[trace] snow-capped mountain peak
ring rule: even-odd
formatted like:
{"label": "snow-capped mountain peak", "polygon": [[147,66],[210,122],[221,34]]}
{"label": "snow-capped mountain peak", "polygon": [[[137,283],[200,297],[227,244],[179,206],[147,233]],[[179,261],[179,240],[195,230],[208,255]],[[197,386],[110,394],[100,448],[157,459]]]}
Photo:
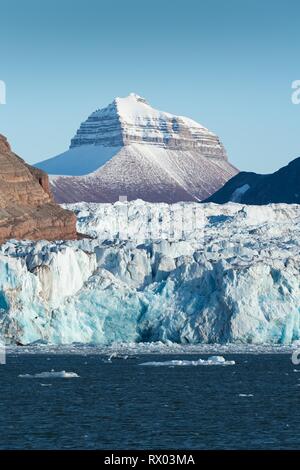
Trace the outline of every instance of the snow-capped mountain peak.
{"label": "snow-capped mountain peak", "polygon": [[228,163],[225,149],[217,136],[206,128],[192,119],[155,109],[142,97],[135,93],[130,93],[127,97],[116,97],[109,105],[93,112],[80,126],[71,142],[69,150],[58,156],[35,165],[51,174],[73,176],[77,178],[55,177],[52,181],[52,189],[58,202],[75,202],[83,200],[89,202],[113,202],[119,199],[119,195],[127,195],[128,199],[140,198],[150,201],[173,202],[181,200],[200,200],[210,195],[224,184],[231,177],[238,171]]}
{"label": "snow-capped mountain peak", "polygon": [[130,93],[127,97],[116,97],[111,104],[92,113],[86,121],[82,123],[71,143],[70,149],[83,145],[98,145],[111,146],[128,145],[132,143],[148,143],[159,146],[182,149],[188,148],[201,147],[204,154],[217,156],[226,158],[225,150],[216,135],[200,124],[191,119],[155,109],[142,97],[135,93]]}

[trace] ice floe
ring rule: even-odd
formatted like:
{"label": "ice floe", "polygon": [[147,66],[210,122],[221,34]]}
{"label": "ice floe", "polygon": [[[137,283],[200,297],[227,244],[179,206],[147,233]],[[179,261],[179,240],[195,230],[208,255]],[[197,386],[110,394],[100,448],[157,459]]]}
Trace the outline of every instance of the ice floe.
{"label": "ice floe", "polygon": [[20,374],[19,377],[22,378],[78,378],[79,376],[78,374],[74,372],[58,371],[51,370],[50,372],[44,372],[33,374]]}
{"label": "ice floe", "polygon": [[202,365],[206,366],[215,365],[234,365],[235,361],[232,360],[226,361],[224,357],[220,356],[212,356],[207,359],[208,360],[203,359],[193,360],[181,360],[159,361],[154,361],[146,362],[139,364],[142,366],[198,366]]}

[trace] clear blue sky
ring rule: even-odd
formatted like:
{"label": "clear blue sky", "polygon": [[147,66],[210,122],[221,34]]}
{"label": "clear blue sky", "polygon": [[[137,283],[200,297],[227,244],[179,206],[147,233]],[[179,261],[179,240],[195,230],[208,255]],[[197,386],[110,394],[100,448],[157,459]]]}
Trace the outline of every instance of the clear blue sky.
{"label": "clear blue sky", "polygon": [[300,155],[300,106],[291,104],[291,82],[300,78],[300,2],[296,0],[279,1],[275,0],[150,0],[54,0],[48,1],[26,0],[0,0],[0,80],[5,80],[7,87],[7,105],[0,105],[0,133],[7,135],[17,153],[30,162],[35,162],[55,155],[67,149],[71,138],[81,122],[95,109],[107,105],[116,96],[124,96],[133,91],[146,97],[152,106],[166,111],[191,117],[217,133],[225,145],[231,162],[241,169],[263,172],[271,172]]}

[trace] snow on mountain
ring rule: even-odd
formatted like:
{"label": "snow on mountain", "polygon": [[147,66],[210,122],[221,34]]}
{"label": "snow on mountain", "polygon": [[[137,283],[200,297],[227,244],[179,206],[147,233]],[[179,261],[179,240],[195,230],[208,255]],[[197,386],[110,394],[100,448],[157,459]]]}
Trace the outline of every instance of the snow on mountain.
{"label": "snow on mountain", "polygon": [[52,175],[56,174],[63,175],[74,175],[79,176],[79,175],[91,173],[109,161],[122,147],[106,147],[86,144],[71,149],[59,155],[39,164],[35,165],[39,168],[43,167],[48,174]]}
{"label": "snow on mountain", "polygon": [[[180,203],[171,205],[135,201],[130,203],[102,204],[75,204],[68,207],[77,214],[78,230],[95,238],[64,242],[25,242],[10,241],[0,247],[0,332],[7,342],[25,344],[40,340],[56,344],[69,344],[73,342],[104,344],[157,341],[180,343],[220,343],[235,342],[259,344],[288,344],[300,338],[299,298],[300,254],[300,206],[282,204],[257,207],[231,203],[220,206],[213,204]],[[128,221],[126,233],[121,231],[124,220]]]}
{"label": "snow on mountain", "polygon": [[218,137],[207,129],[191,119],[156,110],[149,105],[144,98],[133,93],[124,98],[117,98],[105,108],[95,111],[81,125],[71,142],[70,149],[62,154],[35,165],[53,175],[59,175],[52,178],[52,189],[57,202],[75,202],[79,201],[98,202],[113,202],[118,200],[120,195],[127,195],[129,200],[140,198],[150,201],[173,202],[183,200],[200,200],[207,197],[222,186],[228,180],[238,172],[228,161],[225,150]]}

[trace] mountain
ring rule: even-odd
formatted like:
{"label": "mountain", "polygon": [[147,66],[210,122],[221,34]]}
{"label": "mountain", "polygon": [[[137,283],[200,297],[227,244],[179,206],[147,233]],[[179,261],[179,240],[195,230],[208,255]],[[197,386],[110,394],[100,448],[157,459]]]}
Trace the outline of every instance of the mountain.
{"label": "mountain", "polygon": [[77,237],[76,230],[76,218],[72,212],[63,209],[54,202],[50,191],[48,178],[47,174],[40,170],[27,165],[22,159],[12,152],[9,144],[4,136],[0,135],[0,243],[12,238],[17,239],[74,239]]}
{"label": "mountain", "polygon": [[[132,201],[128,203],[102,204],[80,203],[68,206],[77,214],[79,231],[96,238],[62,242],[10,242],[0,246],[0,301],[1,311],[0,334],[6,342],[26,344],[40,340],[52,344],[91,343],[123,348],[124,343],[147,343],[154,342],[192,344],[202,343],[289,344],[300,339],[299,307],[300,289],[300,222],[299,205],[277,204],[257,207],[237,204],[220,205],[191,203],[159,204]],[[128,232],[120,236],[118,221],[123,223],[126,212],[130,221]],[[181,224],[186,230],[184,236],[173,232],[186,218],[187,224]],[[189,220],[199,221],[202,212],[202,223],[194,231]]]}
{"label": "mountain", "polygon": [[248,172],[241,172],[232,178],[218,191],[207,199],[205,202],[225,203],[230,201],[244,203],[242,204],[262,205],[272,203],[295,203],[300,204],[300,158],[296,158],[287,165],[274,173],[265,175]]}
{"label": "mountain", "polygon": [[207,129],[191,119],[156,110],[149,105],[144,98],[132,93],[124,98],[117,98],[105,108],[95,111],[81,125],[71,143],[69,150],[57,156],[36,164],[37,167],[55,176],[51,177],[51,187],[57,202],[115,202],[123,195],[130,200],[140,198],[151,202],[198,201],[209,196],[222,186],[230,178],[238,172],[228,161],[225,150],[218,137]]}

